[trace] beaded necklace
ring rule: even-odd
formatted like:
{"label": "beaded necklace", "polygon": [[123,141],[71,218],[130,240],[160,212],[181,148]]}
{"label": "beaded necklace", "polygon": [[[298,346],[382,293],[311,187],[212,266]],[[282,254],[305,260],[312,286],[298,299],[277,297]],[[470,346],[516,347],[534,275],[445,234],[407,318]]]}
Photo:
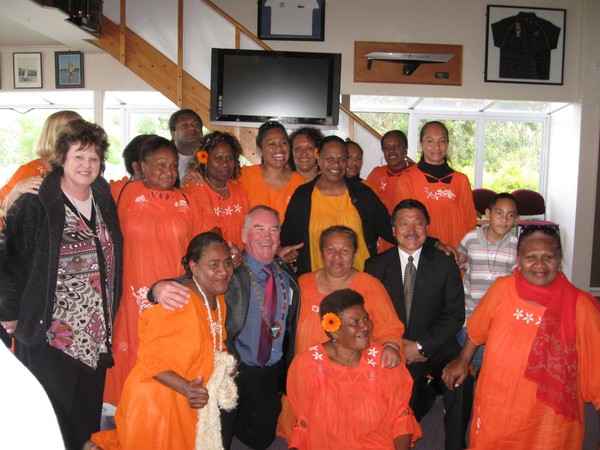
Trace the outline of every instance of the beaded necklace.
{"label": "beaded necklace", "polygon": [[216,304],[216,308],[218,317],[218,323],[216,323],[212,320],[212,316],[210,306],[206,295],[202,289],[194,276],[192,278],[195,284],[203,299],[207,312],[208,320],[213,342],[213,351],[217,353],[217,341],[215,329],[218,329],[219,337],[219,344],[218,351],[223,351],[223,331],[221,310],[219,302],[217,298]]}
{"label": "beaded necklace", "polygon": [[498,253],[504,239],[507,233],[506,234],[502,236],[501,240],[498,242],[498,246],[496,250],[492,264],[490,267],[489,252],[489,241],[487,235],[489,232],[489,228],[486,228],[484,233],[484,237],[486,242],[486,255],[488,270],[488,277],[487,275],[488,280],[492,279],[492,273],[495,266]]}

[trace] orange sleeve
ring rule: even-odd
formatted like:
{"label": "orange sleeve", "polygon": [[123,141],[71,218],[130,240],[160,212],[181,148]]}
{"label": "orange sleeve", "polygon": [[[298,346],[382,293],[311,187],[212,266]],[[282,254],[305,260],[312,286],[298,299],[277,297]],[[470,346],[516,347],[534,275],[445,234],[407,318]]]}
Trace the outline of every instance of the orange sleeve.
{"label": "orange sleeve", "polygon": [[494,314],[500,303],[504,295],[509,295],[507,283],[514,283],[513,276],[498,277],[477,305],[472,315],[467,320],[467,330],[469,338],[477,345],[483,345],[487,340],[488,334]]}
{"label": "orange sleeve", "polygon": [[596,299],[587,294],[579,295],[576,308],[577,348],[579,363],[579,367],[581,394],[584,401],[593,403],[596,410],[600,410],[600,372],[600,359],[598,356],[598,348],[600,348],[600,308]]}
{"label": "orange sleeve", "polygon": [[308,350],[295,357],[288,371],[287,384],[287,394],[296,418],[296,424],[295,424],[287,445],[291,448],[303,449],[308,447],[311,408],[314,400],[314,394],[318,389],[317,374],[311,369],[310,365],[312,357]]}
{"label": "orange sleeve", "polygon": [[39,176],[47,172],[41,163],[38,163],[38,160],[35,160],[20,166],[2,189],[0,189],[0,206],[3,202],[6,197],[13,189],[17,183],[28,178]]}
{"label": "orange sleeve", "polygon": [[393,369],[382,369],[381,374],[384,378],[383,384],[386,390],[386,394],[388,398],[389,412],[393,436],[395,438],[402,435],[412,435],[411,442],[413,443],[422,436],[422,431],[420,426],[416,419],[412,410],[409,405],[410,398],[412,391],[413,381],[408,371],[403,364]]}

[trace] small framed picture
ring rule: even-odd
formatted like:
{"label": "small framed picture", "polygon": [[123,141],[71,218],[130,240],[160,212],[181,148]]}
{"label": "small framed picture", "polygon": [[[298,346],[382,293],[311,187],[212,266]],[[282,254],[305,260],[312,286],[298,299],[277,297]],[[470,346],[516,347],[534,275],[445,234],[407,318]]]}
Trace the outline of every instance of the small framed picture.
{"label": "small framed picture", "polygon": [[28,53],[13,53],[14,85],[14,89],[21,89],[42,88],[42,56],[41,52],[32,52]]}
{"label": "small framed picture", "polygon": [[265,40],[287,40],[324,41],[325,11],[325,0],[258,0],[258,38]]}
{"label": "small framed picture", "polygon": [[508,6],[488,5],[487,9],[485,82],[500,82],[563,85],[566,9],[539,8],[522,6]]}
{"label": "small framed picture", "polygon": [[76,51],[67,51],[65,52],[55,52],[55,72],[56,88],[84,88],[84,56],[82,52]]}

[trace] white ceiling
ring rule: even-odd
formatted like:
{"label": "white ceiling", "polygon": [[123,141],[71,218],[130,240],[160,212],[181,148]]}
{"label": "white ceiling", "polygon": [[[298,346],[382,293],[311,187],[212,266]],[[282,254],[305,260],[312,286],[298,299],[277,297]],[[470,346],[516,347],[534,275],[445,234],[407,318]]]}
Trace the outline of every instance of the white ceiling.
{"label": "white ceiling", "polygon": [[23,46],[64,46],[72,50],[82,51],[88,53],[102,53],[102,50],[89,42],[96,38],[90,33],[66,20],[67,14],[55,8],[43,7],[31,0],[0,0],[0,46],[14,47]]}

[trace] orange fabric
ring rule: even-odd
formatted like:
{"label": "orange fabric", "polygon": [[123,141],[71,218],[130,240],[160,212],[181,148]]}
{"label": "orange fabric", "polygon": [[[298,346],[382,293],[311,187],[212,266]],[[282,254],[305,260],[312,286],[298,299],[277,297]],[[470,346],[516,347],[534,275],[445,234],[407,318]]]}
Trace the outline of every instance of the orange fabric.
{"label": "orange fabric", "polygon": [[106,402],[117,405],[126,378],[135,364],[138,347],[138,320],[141,311],[150,305],[147,299],[147,291],[155,281],[167,278],[173,278],[184,274],[181,258],[185,255],[190,240],[200,232],[201,221],[197,208],[191,207],[181,192],[177,189],[166,191],[148,190],[140,180],[128,184],[123,190],[118,209],[121,228],[124,239],[123,292],[114,325],[113,354],[115,361],[115,366],[108,370],[104,398]]}
{"label": "orange fabric", "polygon": [[231,242],[241,249],[243,248],[241,237],[244,218],[249,208],[248,197],[245,190],[235,181],[228,181],[229,194],[229,198],[223,198],[216,192],[203,180],[198,184],[186,177],[182,190],[190,200],[202,211],[201,214],[203,220],[202,231],[209,231],[215,227],[220,228],[223,237],[226,241]]}
{"label": "orange fabric", "polygon": [[262,174],[260,165],[246,166],[242,168],[239,182],[242,186],[248,195],[249,204],[250,208],[257,205],[266,205],[278,211],[282,224],[284,219],[286,209],[292,195],[297,187],[305,183],[304,178],[294,171],[292,177],[286,186],[280,190],[273,189],[267,186],[265,182]]}
{"label": "orange fabric", "polygon": [[[116,429],[97,433],[92,436],[92,440],[103,449],[151,449],[155,450],[194,449],[198,410],[190,407],[187,398],[183,395],[152,378],[164,371],[173,371],[189,381],[202,375],[205,386],[213,371],[214,361],[213,342],[207,318],[207,311],[202,300],[192,291],[190,302],[183,308],[170,312],[159,306],[148,307],[140,316],[139,325],[140,345],[138,360],[125,385],[122,398],[115,416]],[[223,295],[218,297],[224,325],[226,308]],[[212,320],[218,324],[217,311],[211,311]]]}
{"label": "orange fabric", "polygon": [[[514,276],[499,277],[480,302],[467,323],[469,337],[477,344],[486,344],[485,356],[476,389],[470,438],[471,449],[551,450],[581,449],[584,431],[582,424],[574,420],[567,420],[545,404],[536,399],[537,384],[524,378],[528,357],[546,307],[522,300],[517,294]],[[587,294],[580,291],[577,301],[575,314],[578,361],[578,398],[580,411],[582,415],[584,402],[592,402],[596,409],[600,409],[600,359],[597,352],[600,347],[600,313],[595,299]]]}
{"label": "orange fabric", "polygon": [[425,205],[429,213],[431,220],[428,230],[428,234],[456,248],[466,233],[474,228],[477,223],[471,188],[467,177],[459,172],[453,172],[450,183],[428,183],[424,173],[415,165],[404,171],[400,178],[396,190],[396,203],[409,198],[418,200]]}
{"label": "orange fabric", "polygon": [[118,205],[119,197],[119,196],[122,190],[125,186],[130,180],[129,177],[126,176],[119,180],[111,180],[109,183],[111,194],[116,204],[117,202]]}
{"label": "orange fabric", "polygon": [[0,206],[6,197],[12,190],[17,183],[28,178],[46,174],[48,171],[42,162],[40,157],[40,159],[33,160],[25,164],[20,166],[9,180],[5,186],[0,189]]}
{"label": "orange fabric", "polygon": [[[358,272],[349,287],[363,295],[365,302],[365,307],[373,323],[372,341],[381,344],[391,341],[397,343],[401,350],[402,360],[401,365],[405,365],[405,358],[402,338],[404,331],[404,325],[398,318],[387,291],[380,281],[365,272]],[[325,295],[318,290],[315,271],[302,275],[298,280],[302,298],[297,329],[295,350],[297,354],[318,343],[323,343],[329,339],[322,328],[319,313],[319,305]],[[282,401],[282,411],[278,421],[278,427],[277,434],[285,438],[289,436],[296,420],[288,400],[284,395]]]}
{"label": "orange fabric", "polygon": [[372,343],[370,348],[363,351],[359,367],[345,367],[331,363],[321,343],[296,356],[290,367],[287,382],[289,398],[298,420],[288,443],[289,447],[304,450],[394,449],[394,437],[411,433],[413,442],[421,436],[421,430],[409,406],[412,384],[412,379],[404,364],[392,369],[385,369],[380,366],[381,346]]}
{"label": "orange fabric", "polygon": [[311,262],[311,270],[315,271],[324,267],[321,253],[319,243],[320,236],[323,230],[335,225],[344,225],[354,230],[358,237],[358,246],[353,263],[353,267],[362,271],[364,267],[364,263],[370,256],[364,237],[361,218],[358,211],[354,205],[348,191],[341,195],[335,196],[329,196],[323,195],[319,189],[315,186],[311,196],[311,206],[309,226],[309,239]]}

